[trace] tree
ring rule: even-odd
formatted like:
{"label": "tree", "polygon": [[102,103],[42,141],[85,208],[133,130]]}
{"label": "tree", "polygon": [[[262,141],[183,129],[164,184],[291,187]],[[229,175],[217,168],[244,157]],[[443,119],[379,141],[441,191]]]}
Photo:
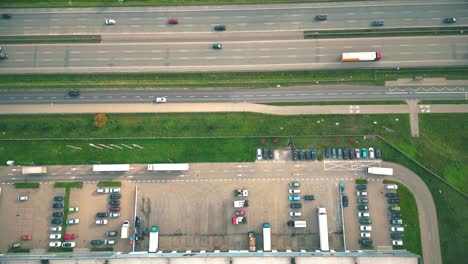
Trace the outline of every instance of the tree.
{"label": "tree", "polygon": [[108,118],[106,114],[100,113],[95,116],[94,119],[93,123],[96,128],[101,128],[105,126],[108,120]]}

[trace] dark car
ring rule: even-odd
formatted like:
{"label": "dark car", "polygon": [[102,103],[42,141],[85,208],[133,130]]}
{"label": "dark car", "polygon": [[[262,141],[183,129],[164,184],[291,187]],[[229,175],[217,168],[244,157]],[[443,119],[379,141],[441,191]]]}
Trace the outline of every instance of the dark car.
{"label": "dark car", "polygon": [[298,158],[298,153],[294,148],[292,151],[293,160],[297,160]]}
{"label": "dark car", "polygon": [[358,204],[368,204],[369,200],[368,202],[368,199],[364,198],[358,198],[357,201]]}
{"label": "dark car", "polygon": [[52,207],[55,209],[60,209],[64,207],[65,206],[61,203],[54,203]]}
{"label": "dark car", "polygon": [[449,18],[445,18],[443,21],[443,22],[448,24],[455,23],[456,23],[457,19],[456,21],[456,18],[451,17]]}
{"label": "dark car", "polygon": [[80,95],[80,91],[75,89],[71,90],[69,90],[68,93],[69,96],[75,97]]}
{"label": "dark car", "polygon": [[325,152],[324,150],[325,154],[325,158],[327,158],[327,159],[331,157],[331,150],[329,148],[325,148]]}
{"label": "dark car", "polygon": [[332,156],[332,159],[336,159],[337,157],[337,152],[335,148],[332,148],[332,154],[331,152]]}
{"label": "dark car", "polygon": [[364,225],[367,224],[372,224],[372,220],[368,218],[362,218],[364,219],[359,219],[359,223]]}
{"label": "dark car", "polygon": [[302,208],[302,204],[300,203],[291,203],[290,206],[291,209],[297,209]]}
{"label": "dark car", "polygon": [[343,158],[344,160],[348,160],[349,158],[349,151],[346,147],[344,150],[343,148]]}
{"label": "dark car", "polygon": [[212,45],[212,48],[215,49],[222,49],[223,47],[223,45],[219,43],[216,43]]}
{"label": "dark car", "polygon": [[62,223],[62,219],[58,218],[55,218],[51,220],[51,224],[56,225],[61,225]]}
{"label": "dark car", "polygon": [[396,193],[387,193],[386,192],[385,197],[390,198],[394,198],[398,197],[398,194]]}
{"label": "dark car", "polygon": [[64,213],[62,212],[53,212],[52,216],[55,217],[63,217]]}
{"label": "dark car", "polygon": [[351,159],[355,159],[355,150],[353,149],[349,149],[349,158]]}
{"label": "dark car", "polygon": [[391,219],[390,222],[391,225],[402,225],[403,223],[402,219]]}
{"label": "dark car", "polygon": [[316,160],[317,158],[317,151],[314,147],[311,151],[311,160]]}
{"label": "dark car", "polygon": [[306,160],[310,160],[311,159],[311,155],[310,151],[306,150],[304,150],[304,156]]}
{"label": "dark car", "polygon": [[388,213],[388,217],[393,218],[399,218],[401,217],[401,213],[399,212],[393,211]]}
{"label": "dark car", "polygon": [[367,238],[361,238],[359,241],[359,243],[365,246],[369,246],[372,245],[372,240]]}
{"label": "dark car", "polygon": [[369,207],[366,205],[358,205],[358,210],[368,210]]}
{"label": "dark car", "polygon": [[292,227],[293,225],[294,227],[294,221],[289,221],[288,220],[287,225]]}
{"label": "dark car", "polygon": [[[120,207],[118,206],[113,206],[109,208],[109,211],[114,212],[119,212],[120,211]],[[245,207],[245,204],[244,205]]]}
{"label": "dark car", "polygon": [[389,199],[386,201],[390,204],[398,204],[399,203],[399,199]]}
{"label": "dark car", "polygon": [[12,16],[9,14],[2,14],[2,18],[5,19],[10,19]]}
{"label": "dark car", "polygon": [[375,158],[380,159],[381,157],[381,149],[377,147],[375,149]]}
{"label": "dark car", "polygon": [[372,22],[372,26],[378,27],[380,26],[384,26],[384,21],[382,20],[376,20]]}
{"label": "dark car", "polygon": [[178,24],[179,22],[177,18],[172,18],[168,20],[167,23],[170,24],[175,25],[173,24]]}
{"label": "dark car", "polygon": [[315,199],[314,195],[305,195],[304,198],[304,200],[314,200]]}
{"label": "dark car", "polygon": [[316,21],[326,21],[327,19],[327,15],[323,14],[321,15],[316,15],[315,18]]}
{"label": "dark car", "polygon": [[120,205],[120,201],[115,200],[111,200],[110,202],[109,200],[109,205],[115,206]]}
{"label": "dark car", "polygon": [[224,25],[216,25],[214,28],[214,30],[218,31],[222,31],[226,30],[226,26]]}
{"label": "dark car", "polygon": [[391,233],[390,237],[392,238],[390,239],[401,239],[403,238],[403,234],[401,233]]}
{"label": "dark car", "polygon": [[94,246],[98,245],[102,245],[103,243],[103,241],[101,240],[92,240],[91,239],[90,244]]}
{"label": "dark car", "polygon": [[121,197],[121,195],[119,194],[111,194],[110,197],[110,199],[120,199]]}
{"label": "dark car", "polygon": [[52,199],[54,199],[54,201],[63,201],[64,199],[64,197],[62,196],[56,196]]}
{"label": "dark car", "polygon": [[303,150],[300,150],[299,153],[299,160],[304,160],[305,159],[305,155]]}
{"label": "dark car", "polygon": [[360,184],[356,186],[357,191],[358,190],[362,190],[360,191],[365,190],[367,189],[367,185],[363,184]]}
{"label": "dark car", "polygon": [[96,214],[96,217],[101,218],[108,217],[108,213],[104,212],[100,212]]}
{"label": "dark car", "polygon": [[342,199],[343,207],[348,207],[348,196],[343,196]]}
{"label": "dark car", "polygon": [[137,216],[136,215],[135,222],[135,226],[138,226],[136,227],[141,226],[141,218]]}

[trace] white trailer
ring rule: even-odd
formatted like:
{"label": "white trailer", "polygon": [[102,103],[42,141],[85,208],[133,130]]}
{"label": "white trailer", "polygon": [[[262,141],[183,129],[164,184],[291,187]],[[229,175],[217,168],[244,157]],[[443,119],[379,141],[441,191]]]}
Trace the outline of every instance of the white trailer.
{"label": "white trailer", "polygon": [[39,166],[36,166],[32,167],[22,167],[22,175],[35,174],[46,174],[47,172],[47,167]]}
{"label": "white trailer", "polygon": [[381,59],[382,57],[382,53],[380,52],[351,52],[347,53],[342,53],[341,57],[341,61],[344,62],[350,62],[369,61],[377,61]]}
{"label": "white trailer", "polygon": [[129,221],[127,220],[125,220],[122,226],[121,231],[121,239],[127,239],[129,236]]}
{"label": "white trailer", "polygon": [[159,231],[158,226],[152,226],[149,236],[149,248],[148,252],[151,253],[156,253],[158,248],[159,240]]}
{"label": "white trailer", "polygon": [[130,169],[130,165],[128,164],[99,164],[97,165],[93,165],[93,172],[128,172]]}
{"label": "white trailer", "polygon": [[263,251],[267,252],[270,251],[271,251],[271,231],[270,224],[268,223],[264,223],[263,226]]}
{"label": "white trailer", "polygon": [[188,171],[189,169],[189,164],[185,163],[169,163],[165,164],[161,163],[162,164],[148,164],[148,171]]}
{"label": "white trailer", "polygon": [[374,167],[373,167],[368,167],[367,169],[367,173],[377,175],[383,175],[392,176],[393,174],[393,168]]}
{"label": "white trailer", "polygon": [[319,230],[320,240],[320,250],[323,251],[329,251],[329,244],[328,229],[327,218],[326,209],[324,208],[320,208],[319,206],[318,211]]}

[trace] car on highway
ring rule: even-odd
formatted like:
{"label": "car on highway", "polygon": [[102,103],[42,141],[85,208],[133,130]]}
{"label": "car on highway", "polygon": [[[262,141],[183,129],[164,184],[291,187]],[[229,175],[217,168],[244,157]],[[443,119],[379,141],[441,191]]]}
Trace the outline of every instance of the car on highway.
{"label": "car on highway", "polygon": [[75,242],[65,242],[63,243],[62,243],[61,247],[64,248],[74,248],[76,244]]}
{"label": "car on highway", "polygon": [[112,218],[116,218],[120,217],[120,213],[118,212],[111,212],[110,214],[109,212],[109,217]]}
{"label": "car on highway", "polygon": [[98,212],[97,214],[96,212],[96,217],[101,218],[108,217],[108,213],[104,212]]}
{"label": "car on highway", "polygon": [[444,18],[443,22],[447,24],[449,24],[456,23],[457,19],[453,17],[448,17],[450,18]]}
{"label": "car on highway", "polygon": [[120,207],[118,206],[111,206],[110,208],[109,206],[109,211],[114,212],[120,212]]}
{"label": "car on highway", "polygon": [[53,240],[57,240],[61,239],[61,234],[50,234],[49,239]]}
{"label": "car on highway", "polygon": [[390,198],[394,198],[398,197],[398,194],[396,193],[387,193],[386,192],[385,197]]}
{"label": "car on highway", "polygon": [[21,238],[21,240],[27,241],[25,240],[31,240],[32,238],[32,236],[30,235],[22,235]]}
{"label": "car on highway", "polygon": [[369,200],[368,202],[368,199],[364,198],[358,198],[357,201],[358,204],[368,204]]}
{"label": "car on highway", "polygon": [[60,209],[64,207],[65,206],[61,203],[54,203],[52,207],[55,209]]}
{"label": "car on highway", "polygon": [[307,200],[312,201],[310,200],[315,200],[315,199],[314,195],[305,195],[304,198],[304,200]]}
{"label": "car on highway", "polygon": [[363,184],[358,184],[360,185],[356,185],[356,189],[360,191],[366,190],[367,189],[367,185]]}
{"label": "car on highway", "polygon": [[224,25],[216,25],[214,28],[215,31],[225,31],[226,30],[226,26]]}
{"label": "car on highway", "polygon": [[349,201],[348,203],[349,199],[348,201],[348,196],[344,196],[343,195],[342,200],[343,207],[348,207]]}
{"label": "car on highway", "polygon": [[288,200],[291,201],[300,201],[300,196],[288,196]]}
{"label": "car on highway", "polygon": [[302,208],[302,204],[300,203],[291,203],[290,206],[291,209],[298,209]]}
{"label": "car on highway", "polygon": [[156,103],[166,103],[167,102],[167,98],[165,97],[157,97],[155,100]]}
{"label": "car on highway", "polygon": [[300,183],[298,182],[290,182],[289,185],[291,187],[300,187]]}
{"label": "car on highway", "polygon": [[61,242],[57,241],[55,242],[51,242],[49,243],[49,247],[61,247]]}
{"label": "car on highway", "polygon": [[370,208],[366,205],[358,205],[358,210],[367,210]]}
{"label": "car on highway", "polygon": [[52,216],[55,217],[63,217],[64,213],[62,212],[53,212]]}
{"label": "car on highway", "polygon": [[116,200],[110,200],[109,203],[109,205],[115,206],[120,205],[120,201]]}
{"label": "car on highway", "polygon": [[326,21],[328,17],[326,14],[322,14],[320,15],[316,15],[315,18],[316,21]]}
{"label": "car on highway", "polygon": [[119,194],[112,194],[108,197],[111,199],[115,199],[114,200],[122,198],[121,197],[121,195]]}
{"label": "car on highway", "polygon": [[368,224],[372,224],[372,220],[367,218],[362,218],[364,219],[359,219],[359,223],[363,225]]}
{"label": "car on highway", "polygon": [[59,232],[63,229],[62,228],[61,226],[52,226],[54,227],[50,227],[50,231],[53,232]]}
{"label": "car on highway", "polygon": [[403,245],[403,241],[401,240],[392,240],[392,245],[395,246],[402,246]]}
{"label": "car on highway", "polygon": [[79,223],[79,219],[68,219],[66,222],[67,226],[68,225],[78,224]]}
{"label": "car on highway", "polygon": [[76,234],[72,234],[74,233],[70,234],[66,234],[63,236],[64,240],[72,240],[76,239]]}
{"label": "car on highway", "polygon": [[373,21],[371,25],[375,27],[385,26],[384,25],[384,21],[382,20],[377,20]]}
{"label": "car on highway", "polygon": [[53,199],[54,201],[59,202],[64,200],[64,197],[62,196],[55,196]]}
{"label": "car on highway", "polygon": [[51,224],[54,225],[61,225],[62,223],[62,219],[60,218],[55,218],[51,220]]}
{"label": "car on highway", "polygon": [[108,220],[106,219],[99,219],[98,221],[97,219],[95,223],[98,225],[104,225],[108,223]]}
{"label": "car on highway", "polygon": [[167,23],[167,24],[174,25],[179,23],[178,19],[176,18],[172,18],[168,20]]}
{"label": "car on highway", "polygon": [[79,207],[70,207],[68,210],[69,213],[78,212],[79,211]]}
{"label": "car on highway", "polygon": [[17,199],[17,201],[26,201],[30,198],[28,196],[24,195],[20,196],[18,196]]}
{"label": "car on highway", "polygon": [[387,202],[390,204],[399,204],[400,200],[399,202],[399,199],[387,199]]}
{"label": "car on highway", "polygon": [[372,226],[368,225],[361,225],[360,228],[361,231],[372,231]]}
{"label": "car on highway", "polygon": [[300,189],[289,189],[289,193],[292,194],[296,194],[300,193]]}
{"label": "car on highway", "polygon": [[112,19],[106,19],[105,21],[105,25],[115,25],[116,24],[116,20]]}
{"label": "car on highway", "polygon": [[80,95],[80,91],[76,89],[73,89],[68,91],[68,95],[72,97],[75,97]]}
{"label": "car on highway", "polygon": [[104,235],[111,237],[117,236],[118,232],[119,231],[108,231],[104,233],[106,234]]}
{"label": "car on highway", "polygon": [[2,47],[0,47],[0,59],[8,59],[8,56],[4,51]]}
{"label": "car on highway", "polygon": [[390,222],[390,224],[395,225],[402,225],[403,223],[402,219],[391,219]]}
{"label": "car on highway", "polygon": [[9,19],[13,16],[10,14],[2,14],[2,18],[5,19]]}
{"label": "car on highway", "polygon": [[288,214],[292,217],[297,217],[302,216],[302,213],[300,212],[291,212]]}

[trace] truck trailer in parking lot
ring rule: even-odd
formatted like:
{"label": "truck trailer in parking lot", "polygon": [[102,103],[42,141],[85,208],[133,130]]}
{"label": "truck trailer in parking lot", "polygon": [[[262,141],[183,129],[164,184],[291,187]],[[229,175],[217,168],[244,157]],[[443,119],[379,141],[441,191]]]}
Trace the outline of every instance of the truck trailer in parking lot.
{"label": "truck trailer in parking lot", "polygon": [[393,174],[393,168],[389,168],[375,167],[368,167],[367,169],[367,173],[377,175],[385,175],[392,176]]}
{"label": "truck trailer in parking lot", "polygon": [[121,230],[121,239],[127,239],[129,236],[129,222],[127,219],[123,224]]}
{"label": "truck trailer in parking lot", "polygon": [[344,62],[350,62],[369,61],[377,61],[381,59],[382,57],[382,53],[380,52],[351,52],[347,53],[342,53],[341,57],[341,61]]}
{"label": "truck trailer in parking lot", "polygon": [[323,251],[329,251],[329,247],[328,230],[326,208],[320,208],[319,206],[318,211],[319,230],[320,240],[320,250]]}
{"label": "truck trailer in parking lot", "polygon": [[158,248],[159,237],[159,233],[158,226],[152,226],[149,237],[149,248],[148,252],[151,253],[156,253]]}
{"label": "truck trailer in parking lot", "polygon": [[22,175],[35,174],[46,174],[47,172],[47,167],[35,166],[33,167],[22,167]]}
{"label": "truck trailer in parking lot", "polygon": [[270,251],[271,251],[271,233],[270,224],[268,223],[264,223],[263,226],[263,249],[265,252]]}

